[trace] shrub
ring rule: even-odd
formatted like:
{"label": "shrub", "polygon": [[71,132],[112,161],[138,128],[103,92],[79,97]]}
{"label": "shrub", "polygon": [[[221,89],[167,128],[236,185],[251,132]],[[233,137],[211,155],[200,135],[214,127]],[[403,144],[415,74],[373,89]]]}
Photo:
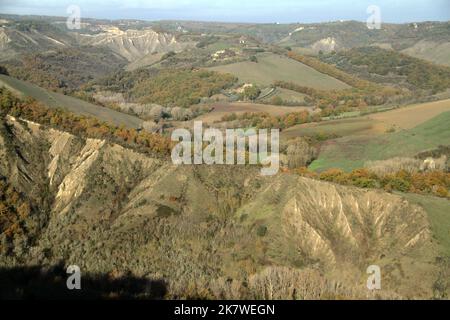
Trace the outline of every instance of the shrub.
{"label": "shrub", "polygon": [[267,226],[263,225],[260,225],[257,229],[257,235],[260,237],[265,237],[267,234],[268,229]]}

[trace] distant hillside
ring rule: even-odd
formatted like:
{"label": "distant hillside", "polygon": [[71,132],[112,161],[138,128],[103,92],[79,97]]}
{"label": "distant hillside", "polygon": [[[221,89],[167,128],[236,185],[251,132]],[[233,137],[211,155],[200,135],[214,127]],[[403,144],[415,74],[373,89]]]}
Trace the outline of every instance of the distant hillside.
{"label": "distant hillside", "polygon": [[350,87],[342,82],[301,63],[285,57],[273,54],[262,54],[257,56],[257,62],[247,61],[210,68],[210,70],[233,74],[239,78],[240,82],[245,83],[254,83],[258,85],[269,86],[278,81],[283,81],[292,82],[296,84],[322,90],[346,89]]}
{"label": "distant hillside", "polygon": [[125,58],[131,62],[153,53],[164,53],[172,51],[176,52],[181,51],[189,45],[188,43],[180,43],[173,34],[163,33],[158,33],[151,29],[137,30],[129,30],[123,31],[115,27],[111,27],[100,33],[93,35],[80,33],[76,36],[80,43],[99,47],[106,47]]}
{"label": "distant hillside", "polygon": [[81,47],[61,48],[55,50],[26,54],[18,61],[10,61],[5,64],[11,76],[27,81],[50,90],[65,92],[70,92],[79,89],[79,87],[94,79],[105,76],[122,68],[127,62],[123,57],[104,48],[97,48],[90,46],[85,46]]}
{"label": "distant hillside", "polygon": [[330,141],[323,146],[319,158],[311,166],[312,169],[321,171],[332,168],[341,168],[349,171],[358,168],[363,167],[366,162],[370,160],[383,160],[398,157],[412,157],[425,150],[433,149],[443,145],[448,145],[450,140],[450,131],[449,127],[450,119],[450,112],[444,112],[438,116],[412,129],[399,131],[378,136],[374,136],[360,135],[350,136]]}
{"label": "distant hillside", "polygon": [[123,125],[129,128],[140,128],[143,121],[136,117],[103,107],[88,103],[88,102],[65,95],[49,91],[46,90],[34,85],[5,75],[0,75],[0,86],[5,86],[6,88],[23,97],[31,97],[50,107],[66,109],[76,114],[91,116],[103,121],[119,126]]}
{"label": "distant hillside", "polygon": [[335,43],[333,48],[328,48],[334,50],[351,48],[377,44],[381,44],[385,46],[389,46],[396,50],[403,50],[414,45],[418,42],[425,39],[442,42],[446,42],[450,41],[450,22],[431,22],[400,24],[382,24],[381,30],[372,30],[368,29],[366,23],[351,21],[299,25],[292,29],[290,33],[281,42],[289,45],[303,47],[312,47],[324,39],[333,39]]}
{"label": "distant hillside", "polygon": [[51,50],[68,47],[72,45],[74,40],[70,33],[59,25],[51,24],[46,21],[33,19],[34,20],[7,20],[10,22],[0,24],[0,60],[9,60],[15,58],[19,58],[19,55],[25,53],[42,52],[47,50]]}
{"label": "distant hillside", "polygon": [[37,51],[42,52],[64,48],[70,48],[87,45],[102,48],[106,48],[130,61],[139,59],[150,53],[166,53],[170,51],[181,51],[191,43],[178,41],[174,34],[152,30],[148,23],[140,24],[132,23],[126,24],[118,22],[89,19],[83,20],[82,30],[69,30],[66,26],[66,18],[53,18],[45,19],[35,16],[26,19],[19,16],[6,16],[4,23],[0,24],[0,60],[9,60],[21,54],[32,53]]}
{"label": "distant hillside", "polygon": [[413,46],[402,51],[402,52],[407,54],[411,56],[427,60],[434,63],[439,64],[450,66],[450,42],[444,42],[423,40],[417,43]]}
{"label": "distant hillside", "polygon": [[168,107],[188,107],[192,105],[200,103],[202,98],[207,98],[219,93],[223,90],[233,86],[237,80],[233,75],[204,70],[194,69],[170,69],[139,69],[131,72],[121,71],[99,80],[93,83],[89,90],[105,90],[122,93],[127,99],[136,102],[147,104],[155,103]]}
{"label": "distant hillside", "polygon": [[442,54],[442,59],[449,60],[449,51],[447,45],[450,41],[450,22],[427,22],[400,24],[382,24],[382,30],[368,30],[366,23],[354,21],[339,21],[326,23],[264,24],[224,23],[204,22],[162,21],[153,23],[163,29],[172,31],[181,30],[188,32],[211,33],[225,33],[249,35],[265,42],[285,46],[305,48],[317,53],[321,50],[325,52],[371,45],[378,45],[400,51],[409,49],[418,50],[420,46],[425,46],[420,57],[433,62],[437,53],[429,49],[439,44],[441,49],[447,49]]}
{"label": "distant hillside", "polygon": [[348,72],[354,73],[373,81],[390,83],[395,85],[402,84],[409,86],[413,89],[417,89],[430,90],[434,93],[444,91],[450,88],[450,67],[436,65],[429,62],[400,53],[393,50],[388,50],[371,46],[351,49],[346,51],[335,52],[327,55],[320,55],[322,61],[332,64]]}

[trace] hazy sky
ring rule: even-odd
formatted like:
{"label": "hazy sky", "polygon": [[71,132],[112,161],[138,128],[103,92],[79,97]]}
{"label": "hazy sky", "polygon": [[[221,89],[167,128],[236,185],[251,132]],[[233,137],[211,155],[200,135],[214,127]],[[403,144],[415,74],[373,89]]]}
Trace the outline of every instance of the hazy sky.
{"label": "hazy sky", "polygon": [[188,20],[223,21],[256,22],[317,22],[341,20],[353,20],[366,21],[368,15],[365,10],[371,5],[377,5],[381,8],[382,20],[386,22],[404,22],[434,20],[450,20],[450,0],[108,0],[0,0],[0,13],[49,15],[66,16],[68,6],[74,4],[81,8],[82,17],[105,18],[113,19],[126,18],[152,20],[169,19]]}

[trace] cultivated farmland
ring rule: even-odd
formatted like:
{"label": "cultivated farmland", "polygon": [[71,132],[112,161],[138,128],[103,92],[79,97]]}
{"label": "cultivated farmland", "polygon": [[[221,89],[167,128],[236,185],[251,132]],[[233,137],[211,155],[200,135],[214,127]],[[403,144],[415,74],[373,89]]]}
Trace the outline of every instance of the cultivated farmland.
{"label": "cultivated farmland", "polygon": [[321,171],[331,168],[340,168],[344,170],[351,170],[362,167],[368,160],[380,160],[389,159],[395,157],[411,157],[424,150],[436,148],[440,145],[446,145],[450,140],[450,131],[449,127],[450,119],[450,112],[444,112],[438,116],[412,129],[399,131],[394,133],[388,133],[377,136],[369,135],[353,135],[329,141],[323,145],[319,158],[311,164],[311,169]]}
{"label": "cultivated farmland", "polygon": [[210,68],[210,70],[226,73],[230,73],[238,77],[240,82],[245,83],[254,83],[261,86],[268,86],[272,84],[276,81],[282,81],[293,82],[299,85],[324,90],[335,90],[349,88],[347,84],[317,71],[310,67],[283,56],[265,53],[257,56],[258,63],[249,61],[236,63]]}
{"label": "cultivated farmland", "polygon": [[294,126],[284,131],[283,136],[287,138],[309,135],[336,135],[341,137],[352,135],[379,135],[391,130],[398,130],[411,129],[437,116],[442,113],[450,110],[450,100],[443,100],[438,101],[412,105],[388,111],[371,114],[359,117],[325,121],[318,123],[311,123]]}

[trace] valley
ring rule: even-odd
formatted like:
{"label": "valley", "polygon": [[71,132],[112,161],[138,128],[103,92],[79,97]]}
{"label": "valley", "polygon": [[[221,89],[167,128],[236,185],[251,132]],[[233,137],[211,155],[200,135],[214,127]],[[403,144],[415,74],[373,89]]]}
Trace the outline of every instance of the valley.
{"label": "valley", "polygon": [[[87,279],[87,298],[114,299],[239,300],[448,299],[450,292],[450,115],[449,22],[386,23],[381,30],[369,30],[364,22],[342,21],[315,23],[237,23],[163,20],[152,21],[128,19],[114,20],[85,18],[79,30],[67,30],[65,17],[0,15],[0,277],[6,279],[0,290],[0,298],[79,298],[76,292],[66,292],[63,279],[67,265],[78,265]],[[196,121],[223,134],[228,130],[279,130],[279,172],[273,176],[261,176],[261,158],[256,165],[175,165],[171,157],[175,143],[170,136],[179,128],[190,134]],[[383,273],[382,290],[372,291],[367,288],[367,267],[377,265]],[[206,150],[206,141],[199,142],[200,148]]]}

